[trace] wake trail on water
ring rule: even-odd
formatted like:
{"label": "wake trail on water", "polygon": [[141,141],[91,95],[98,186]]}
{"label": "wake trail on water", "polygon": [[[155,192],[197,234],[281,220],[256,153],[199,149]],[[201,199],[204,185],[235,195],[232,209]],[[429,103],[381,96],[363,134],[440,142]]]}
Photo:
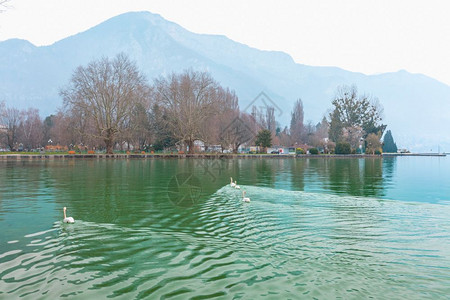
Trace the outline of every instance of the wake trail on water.
{"label": "wake trail on water", "polygon": [[[13,249],[0,255],[0,297],[65,297],[94,298],[99,295],[111,297],[122,296],[129,298],[162,298],[177,295],[181,298],[216,296],[242,296],[244,290],[246,298],[257,298],[270,294],[274,286],[282,286],[276,297],[294,299],[296,295],[313,293],[320,298],[364,298],[381,294],[386,298],[395,298],[400,294],[412,299],[442,295],[450,279],[450,220],[450,206],[422,203],[407,203],[395,200],[282,190],[273,188],[241,185],[240,191],[227,185],[190,209],[167,206],[152,211],[129,225],[78,220],[73,225],[57,221],[48,230],[24,235],[26,249]],[[432,279],[436,288],[432,291],[421,288],[429,283]],[[242,203],[242,189],[251,199],[250,203]],[[334,289],[319,288],[325,283]],[[11,240],[10,247],[21,244]]]}

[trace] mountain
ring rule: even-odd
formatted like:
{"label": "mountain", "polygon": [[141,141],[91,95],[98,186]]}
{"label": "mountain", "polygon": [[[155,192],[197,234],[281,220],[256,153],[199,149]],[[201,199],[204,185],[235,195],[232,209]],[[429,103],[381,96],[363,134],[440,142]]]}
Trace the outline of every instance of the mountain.
{"label": "mountain", "polygon": [[[15,39],[0,42],[0,101],[5,100],[7,104],[22,108],[33,106],[39,108],[43,116],[54,113],[63,102],[58,94],[59,89],[67,84],[74,69],[102,56],[114,56],[120,52],[125,52],[134,60],[149,79],[190,68],[209,71],[221,84],[235,90],[239,96],[241,109],[245,109],[263,91],[277,107],[277,120],[288,125],[293,104],[298,97],[303,100],[306,120],[320,121],[330,107],[337,86],[355,84],[360,92],[376,96],[384,108],[384,121],[391,131],[398,146],[418,151],[436,151],[439,144],[441,150],[450,151],[450,136],[448,123],[450,119],[450,86],[429,77],[404,71],[374,75],[351,72],[335,67],[316,67],[295,63],[289,55],[283,52],[259,50],[231,40],[224,36],[198,34],[190,32],[158,15],[147,12],[130,12],[110,19],[84,32],[66,38],[48,46],[37,47],[27,41]],[[256,99],[259,105],[263,105],[261,99]]]}

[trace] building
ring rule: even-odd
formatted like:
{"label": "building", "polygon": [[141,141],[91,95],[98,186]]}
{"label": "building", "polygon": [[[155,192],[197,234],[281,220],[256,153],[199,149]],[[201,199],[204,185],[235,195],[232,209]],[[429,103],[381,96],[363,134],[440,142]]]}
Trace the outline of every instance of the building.
{"label": "building", "polygon": [[289,154],[295,155],[295,147],[277,146],[274,146],[267,148],[267,153],[270,154],[275,153],[288,155]]}

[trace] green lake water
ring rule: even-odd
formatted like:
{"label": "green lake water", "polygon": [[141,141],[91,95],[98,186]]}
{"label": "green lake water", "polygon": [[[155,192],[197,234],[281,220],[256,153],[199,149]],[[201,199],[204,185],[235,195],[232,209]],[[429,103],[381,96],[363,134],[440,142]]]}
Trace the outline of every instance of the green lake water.
{"label": "green lake water", "polygon": [[[101,299],[105,298],[134,299],[323,299],[450,299],[450,157],[398,157],[394,158],[329,159],[244,159],[229,160],[211,159],[85,160],[0,161],[0,299]],[[252,200],[243,204],[241,191],[229,187],[231,175]],[[77,222],[68,225],[62,222],[64,205]]]}

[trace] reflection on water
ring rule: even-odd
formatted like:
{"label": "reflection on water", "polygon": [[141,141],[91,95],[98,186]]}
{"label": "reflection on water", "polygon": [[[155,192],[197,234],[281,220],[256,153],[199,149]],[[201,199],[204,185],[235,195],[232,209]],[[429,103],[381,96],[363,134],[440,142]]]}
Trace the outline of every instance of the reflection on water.
{"label": "reflection on water", "polygon": [[[446,179],[450,168],[447,160],[389,159],[364,159],[147,160],[89,160],[14,162],[0,162],[0,298],[50,298],[67,297],[80,299],[113,297],[130,298],[168,298],[181,299],[215,297],[254,299],[264,297],[279,299],[292,298],[389,298],[434,299],[445,298],[450,292],[450,206],[446,204],[450,189]],[[190,186],[201,185],[201,192],[192,206],[179,206],[169,201],[170,183],[176,174],[192,174],[199,180],[176,192],[190,194]],[[253,201],[245,205],[241,200],[241,192],[228,186],[231,175]],[[76,219],[73,225],[61,223],[63,206],[67,206],[69,215]],[[418,185],[414,174],[427,174],[430,180]]]}
{"label": "reflection on water", "polygon": [[[335,192],[358,196],[384,196],[384,188],[385,186],[383,174],[383,160],[376,158],[369,158],[367,159],[349,160],[351,161],[336,159],[338,160],[327,160],[325,168],[319,165],[316,169],[320,172],[319,170],[325,170],[325,173],[323,177],[328,177],[329,189]],[[390,172],[387,168],[386,172]]]}

